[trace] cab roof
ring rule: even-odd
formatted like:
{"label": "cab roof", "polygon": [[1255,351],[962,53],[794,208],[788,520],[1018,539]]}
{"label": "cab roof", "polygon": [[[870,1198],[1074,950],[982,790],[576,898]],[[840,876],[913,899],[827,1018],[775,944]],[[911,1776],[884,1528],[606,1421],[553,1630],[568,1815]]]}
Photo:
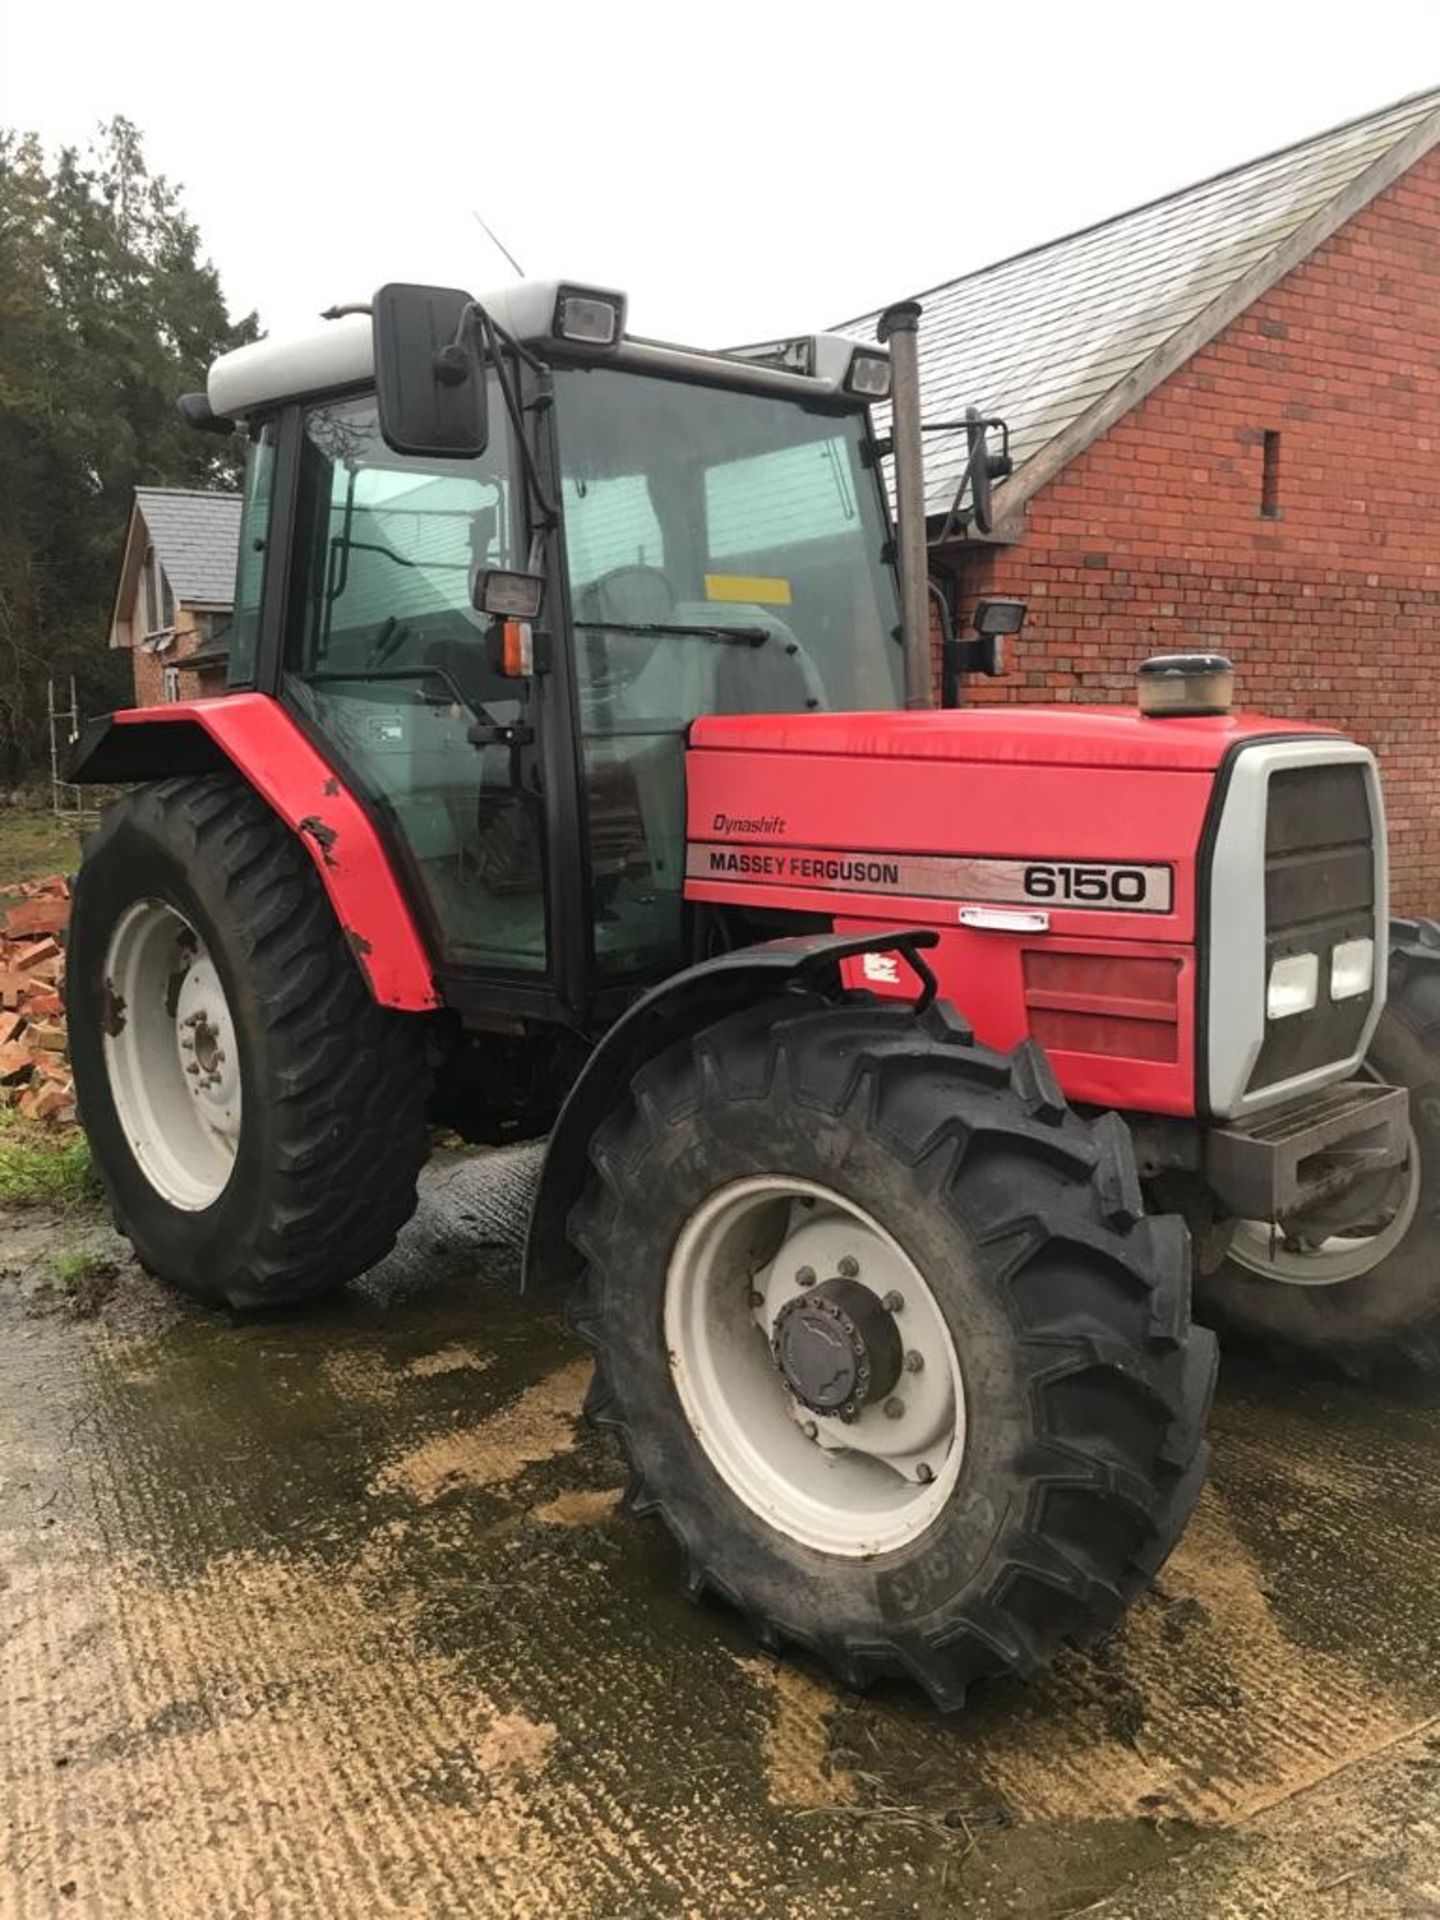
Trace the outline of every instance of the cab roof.
{"label": "cab roof", "polygon": [[[834,332],[807,336],[761,348],[713,351],[648,340],[624,331],[625,295],[608,289],[591,289],[573,281],[525,280],[481,296],[481,303],[498,324],[530,349],[568,359],[686,377],[701,381],[863,408],[867,398],[847,392],[846,382],[856,351],[878,359],[889,358],[877,343]],[[370,308],[367,304],[334,309],[335,316],[292,334],[270,337],[220,356],[209,370],[206,398],[213,415],[234,420],[290,399],[373,383],[374,351]],[[558,338],[555,329],[557,304],[563,291],[592,293],[618,305],[621,329],[615,345],[588,347]]]}

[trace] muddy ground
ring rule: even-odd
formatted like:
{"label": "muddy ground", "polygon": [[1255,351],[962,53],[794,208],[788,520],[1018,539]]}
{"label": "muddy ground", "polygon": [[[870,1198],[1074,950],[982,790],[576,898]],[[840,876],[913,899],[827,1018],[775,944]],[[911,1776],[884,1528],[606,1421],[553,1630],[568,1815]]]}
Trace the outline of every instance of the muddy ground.
{"label": "muddy ground", "polygon": [[1107,1919],[1440,1916],[1440,1407],[1432,1395],[1372,1393],[1229,1359],[1215,1415],[1216,1471],[1200,1513],[1153,1595],[1099,1657],[1072,1656],[1039,1685],[993,1684],[960,1719],[940,1720],[907,1690],[854,1699],[805,1666],[759,1657],[725,1611],[685,1603],[663,1534],[617,1510],[618,1459],[577,1421],[586,1368],[551,1303],[517,1298],[506,1208],[483,1197],[516,1171],[502,1156],[466,1174],[471,1202],[424,1221],[407,1260],[321,1311],[237,1325],[178,1303],[133,1268],[98,1217],[19,1212],[0,1219],[0,1712],[4,1776],[0,1909],[6,1920],[92,1914],[187,1920],[260,1916],[774,1920],[1103,1915]]}

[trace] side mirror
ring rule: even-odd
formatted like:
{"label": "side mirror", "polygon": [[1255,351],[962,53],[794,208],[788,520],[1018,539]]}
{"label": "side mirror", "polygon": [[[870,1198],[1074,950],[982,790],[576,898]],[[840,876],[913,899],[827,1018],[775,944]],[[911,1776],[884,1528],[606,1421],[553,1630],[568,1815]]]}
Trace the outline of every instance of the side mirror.
{"label": "side mirror", "polygon": [[380,430],[387,445],[398,454],[429,458],[476,458],[488,445],[488,393],[485,366],[473,339],[470,296],[461,290],[391,283],[380,289],[372,305],[375,368]]}

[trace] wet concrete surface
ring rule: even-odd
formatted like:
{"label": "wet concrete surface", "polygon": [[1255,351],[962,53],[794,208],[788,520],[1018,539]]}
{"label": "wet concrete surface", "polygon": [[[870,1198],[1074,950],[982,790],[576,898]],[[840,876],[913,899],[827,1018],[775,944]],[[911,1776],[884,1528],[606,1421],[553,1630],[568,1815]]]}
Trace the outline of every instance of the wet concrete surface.
{"label": "wet concrete surface", "polygon": [[[1214,1420],[1215,1470],[1199,1515],[1154,1592],[1108,1645],[1029,1686],[997,1682],[949,1721],[900,1688],[858,1700],[806,1665],[761,1657],[723,1609],[687,1605],[663,1533],[618,1511],[619,1459],[577,1419],[587,1369],[553,1302],[517,1297],[501,1156],[481,1180],[440,1167],[409,1249],[372,1281],[307,1314],[237,1324],[178,1302],[132,1267],[99,1219],[18,1214],[0,1220],[0,1727],[5,1747],[0,1916],[46,1916],[559,1916],[563,1919],[937,1920],[940,1915],[1234,1918],[1440,1915],[1440,1403],[1434,1394],[1368,1391],[1228,1358]],[[96,1257],[89,1277],[57,1285],[55,1258],[77,1248]]]}

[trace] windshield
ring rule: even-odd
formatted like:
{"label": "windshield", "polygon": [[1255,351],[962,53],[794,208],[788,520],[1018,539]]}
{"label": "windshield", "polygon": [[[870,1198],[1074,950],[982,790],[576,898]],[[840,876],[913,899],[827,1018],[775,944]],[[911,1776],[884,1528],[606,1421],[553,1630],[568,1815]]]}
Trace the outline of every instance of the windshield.
{"label": "windshield", "polygon": [[653,975],[683,963],[684,755],[687,724],[700,714],[892,709],[900,702],[902,663],[896,581],[883,552],[888,535],[861,414],[812,411],[790,400],[603,368],[556,368],[556,411],[597,959],[601,972],[614,976]]}
{"label": "windshield", "polygon": [[810,411],[790,400],[601,368],[556,370],[563,505],[582,715],[592,731],[682,725],[699,713],[892,708],[900,701],[902,661],[896,583],[882,552],[887,536],[874,473],[865,464],[862,416]]}

